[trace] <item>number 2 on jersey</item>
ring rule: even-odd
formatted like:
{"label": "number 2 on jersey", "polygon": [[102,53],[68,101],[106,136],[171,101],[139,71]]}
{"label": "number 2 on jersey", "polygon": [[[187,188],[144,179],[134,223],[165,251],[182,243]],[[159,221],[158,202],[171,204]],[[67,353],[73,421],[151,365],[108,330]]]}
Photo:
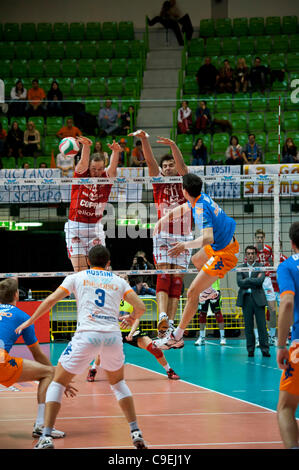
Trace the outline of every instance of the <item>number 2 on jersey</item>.
{"label": "number 2 on jersey", "polygon": [[97,307],[103,307],[105,303],[105,291],[102,289],[98,289],[94,292],[98,295],[98,299],[95,300],[95,305],[96,303]]}

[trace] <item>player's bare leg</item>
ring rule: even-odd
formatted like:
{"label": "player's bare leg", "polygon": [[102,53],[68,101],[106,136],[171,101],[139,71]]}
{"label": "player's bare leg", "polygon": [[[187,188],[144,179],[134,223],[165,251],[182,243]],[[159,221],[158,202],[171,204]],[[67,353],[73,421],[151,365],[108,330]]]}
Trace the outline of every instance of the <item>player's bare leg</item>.
{"label": "player's bare leg", "polygon": [[281,436],[285,447],[289,449],[299,447],[299,434],[297,421],[295,417],[295,413],[299,402],[299,396],[290,394],[286,391],[279,391],[279,399],[277,409],[277,418]]}
{"label": "player's bare leg", "polygon": [[139,337],[137,342],[138,346],[139,347],[146,350],[155,356],[155,357],[161,366],[166,370],[168,378],[173,380],[177,380],[180,378],[169,365],[163,353],[160,349],[156,348],[154,348],[152,344],[152,340],[147,336],[142,336],[144,337]]}
{"label": "player's bare leg", "polygon": [[84,255],[77,255],[75,256],[71,256],[71,258],[70,258],[74,271],[77,272],[88,269],[89,267],[87,259],[88,258]]}
{"label": "player's bare leg", "polygon": [[21,375],[19,379],[20,382],[33,381],[39,381],[38,389],[37,394],[37,399],[38,403],[45,403],[47,389],[54,375],[54,368],[50,366],[45,365],[38,362],[25,359],[23,359],[23,367]]}
{"label": "player's bare leg", "polygon": [[277,302],[268,300],[267,302],[269,313],[269,320],[267,323],[267,325],[269,333],[270,340],[270,345],[273,345],[275,340],[276,328],[276,303]]}

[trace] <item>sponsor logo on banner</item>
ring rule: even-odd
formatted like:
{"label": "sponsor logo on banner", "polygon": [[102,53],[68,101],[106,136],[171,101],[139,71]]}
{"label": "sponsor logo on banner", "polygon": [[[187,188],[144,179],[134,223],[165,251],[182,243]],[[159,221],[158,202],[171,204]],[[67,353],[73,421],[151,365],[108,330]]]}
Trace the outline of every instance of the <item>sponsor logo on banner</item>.
{"label": "sponsor logo on banner", "polygon": [[[205,184],[205,191],[211,198],[215,199],[219,198],[224,199],[231,199],[240,198],[241,194],[240,189],[240,181],[234,179],[234,175],[240,175],[241,171],[241,167],[238,165],[231,166],[227,165],[221,165],[217,166],[206,166],[206,175],[209,179]],[[223,176],[220,180],[219,176]]]}
{"label": "sponsor logo on banner", "polygon": [[[270,195],[273,195],[274,185],[273,179],[271,179],[271,175],[280,175],[280,196],[288,197],[299,196],[299,164],[281,164],[265,165],[248,165],[244,166],[244,175],[253,175],[258,176],[258,179],[253,181],[244,181],[243,194],[246,197],[266,197]],[[298,174],[298,179],[284,177],[284,175],[295,175]]]}

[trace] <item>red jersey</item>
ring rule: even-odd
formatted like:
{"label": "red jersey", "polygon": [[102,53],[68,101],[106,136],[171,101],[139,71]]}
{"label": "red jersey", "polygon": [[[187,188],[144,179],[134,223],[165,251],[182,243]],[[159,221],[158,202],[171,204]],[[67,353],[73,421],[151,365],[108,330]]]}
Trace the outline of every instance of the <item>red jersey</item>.
{"label": "red jersey", "polygon": [[[159,219],[178,206],[184,204],[186,200],[183,195],[182,184],[180,183],[161,183],[159,184],[153,184],[153,194],[158,216],[158,220]],[[189,211],[183,218],[181,218],[169,223],[169,227],[168,232],[172,234],[181,235],[189,235],[191,232],[191,217]]]}
{"label": "red jersey", "polygon": [[[263,249],[261,251],[257,250],[257,261],[263,265],[264,266],[272,266],[273,264],[273,253],[272,248],[268,245],[264,245]],[[265,272],[265,276],[268,277],[270,276],[271,271],[269,272]]]}
{"label": "red jersey", "polygon": [[[86,223],[97,223],[102,218],[104,209],[110,195],[112,184],[106,184],[102,185],[73,185],[71,192],[71,200],[69,214],[69,220]],[[74,173],[74,178],[85,178],[90,177],[89,169],[82,173]],[[101,177],[106,179],[108,176],[105,170]]]}
{"label": "red jersey", "polygon": [[[278,286],[276,273],[277,272],[273,271],[269,273],[269,275],[271,279],[273,287],[275,292],[279,292],[279,288]],[[287,259],[287,256],[286,256],[281,253],[280,254],[280,258],[279,262],[281,263]]]}

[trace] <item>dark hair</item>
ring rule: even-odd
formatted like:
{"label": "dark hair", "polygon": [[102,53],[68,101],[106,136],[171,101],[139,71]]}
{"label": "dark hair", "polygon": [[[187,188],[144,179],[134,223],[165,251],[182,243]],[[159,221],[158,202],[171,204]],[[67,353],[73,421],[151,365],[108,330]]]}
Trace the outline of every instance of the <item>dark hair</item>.
{"label": "dark hair", "polygon": [[108,249],[102,245],[96,245],[90,249],[89,254],[88,252],[88,257],[90,264],[91,267],[98,267],[105,268],[105,267],[110,259],[110,253]]}
{"label": "dark hair", "polygon": [[9,304],[13,302],[15,297],[15,295],[18,289],[18,283],[16,279],[6,279],[0,282],[0,303],[3,304]]}
{"label": "dark hair", "polygon": [[90,156],[90,160],[89,164],[90,163],[93,161],[97,161],[95,162],[101,161],[105,163],[105,157],[103,153],[96,153]]}
{"label": "dark hair", "polygon": [[262,234],[265,238],[265,232],[261,229],[257,229],[255,233],[255,237],[257,234]]}
{"label": "dark hair", "polygon": [[235,138],[237,142],[238,145],[239,142],[238,137],[234,135],[232,135],[230,139],[230,145],[232,145],[232,139]]}
{"label": "dark hair", "polygon": [[252,250],[256,253],[254,254],[257,254],[257,249],[254,245],[250,245],[246,247],[245,250],[245,254],[247,251],[248,250]]}
{"label": "dark hair", "polygon": [[160,164],[161,168],[164,162],[165,161],[174,160],[174,157],[172,155],[168,154],[164,155],[161,159]]}
{"label": "dark hair", "polygon": [[138,145],[142,145],[142,141],[141,140],[137,140],[135,143],[136,147]]}
{"label": "dark hair", "polygon": [[298,249],[299,249],[299,222],[294,222],[291,226],[289,230],[289,236],[291,240]]}
{"label": "dark hair", "polygon": [[255,134],[254,133],[250,133],[249,135],[248,133],[248,139],[250,136],[254,136],[255,139]]}
{"label": "dark hair", "polygon": [[20,82],[22,85],[22,93],[24,90],[24,85],[22,81],[22,80],[19,79],[19,81],[18,79],[15,85],[16,90],[17,88],[17,86]]}
{"label": "dark hair", "polygon": [[195,198],[201,194],[202,186],[203,183],[200,177],[194,174],[190,173],[183,175],[183,188],[187,191],[190,196]]}

